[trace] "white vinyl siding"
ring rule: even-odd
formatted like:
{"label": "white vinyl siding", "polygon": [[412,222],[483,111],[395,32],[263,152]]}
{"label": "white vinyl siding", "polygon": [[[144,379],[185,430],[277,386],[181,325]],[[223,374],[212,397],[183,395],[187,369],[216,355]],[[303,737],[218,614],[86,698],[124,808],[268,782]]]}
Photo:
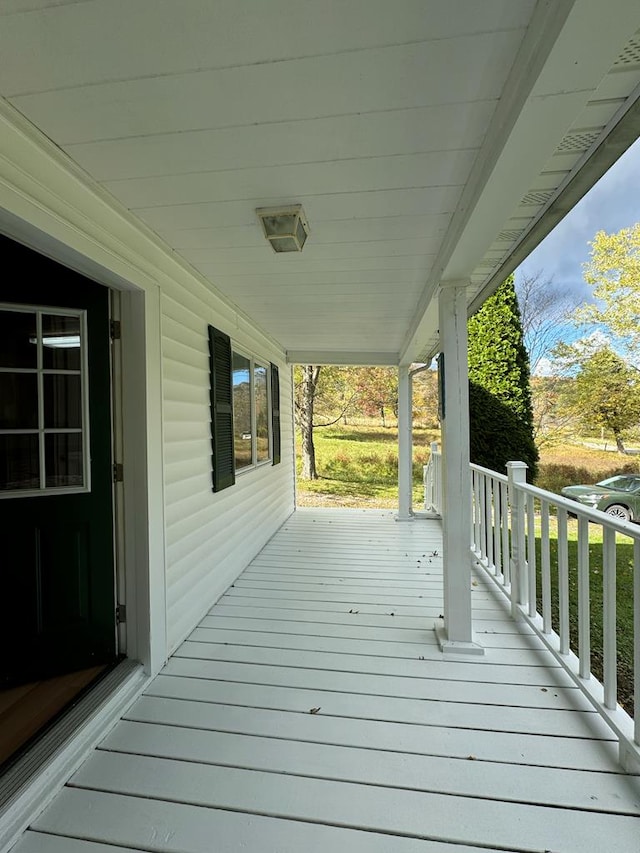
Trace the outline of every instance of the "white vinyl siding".
{"label": "white vinyl siding", "polygon": [[[231,487],[214,494],[211,488],[210,380],[208,337],[208,323],[231,335],[233,345],[255,354],[259,362],[279,365],[281,410],[290,413],[292,402],[290,371],[283,369],[284,355],[245,322],[240,329],[214,310],[219,303],[203,289],[203,298],[197,299],[190,293],[162,294],[162,358],[164,426],[164,456],[168,648],[172,651],[209,607],[228,587],[294,509],[293,465],[264,465],[248,472]],[[293,443],[291,419],[285,415],[281,420],[283,454],[292,459]]]}

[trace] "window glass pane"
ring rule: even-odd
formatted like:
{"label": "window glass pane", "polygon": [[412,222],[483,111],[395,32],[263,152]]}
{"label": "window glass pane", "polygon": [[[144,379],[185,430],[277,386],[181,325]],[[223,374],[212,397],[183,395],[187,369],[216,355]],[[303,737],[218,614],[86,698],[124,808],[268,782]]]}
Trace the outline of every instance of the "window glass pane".
{"label": "window glass pane", "polygon": [[30,435],[0,435],[0,490],[38,489],[40,485],[39,472],[39,457],[38,434]]}
{"label": "window glass pane", "polygon": [[238,470],[252,464],[251,404],[250,364],[250,360],[233,352],[233,403],[235,468]]}
{"label": "window glass pane", "polygon": [[47,368],[68,369],[79,370],[81,366],[80,350],[80,318],[71,316],[49,315],[45,314],[42,318],[43,352],[43,366]]}
{"label": "window glass pane", "polygon": [[45,428],[82,428],[81,379],[79,375],[52,374],[44,376],[44,422]]}
{"label": "window glass pane", "polygon": [[83,460],[82,433],[63,433],[61,434],[46,434],[45,439],[45,480],[47,488],[52,488],[68,486],[83,486]]}
{"label": "window glass pane", "polygon": [[254,372],[255,404],[256,416],[256,441],[257,461],[261,462],[269,459],[269,418],[268,403],[267,380],[267,368],[255,363]]}
{"label": "window glass pane", "polygon": [[37,377],[36,373],[0,373],[0,429],[38,429],[38,408]]}
{"label": "window glass pane", "polygon": [[37,368],[36,322],[36,313],[26,313],[7,310],[0,310],[0,367]]}

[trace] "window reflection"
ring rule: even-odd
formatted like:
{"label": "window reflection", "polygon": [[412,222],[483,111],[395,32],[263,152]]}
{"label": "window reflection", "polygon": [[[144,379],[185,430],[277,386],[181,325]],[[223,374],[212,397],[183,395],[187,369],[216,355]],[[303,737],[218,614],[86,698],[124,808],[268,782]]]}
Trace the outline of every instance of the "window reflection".
{"label": "window reflection", "polygon": [[257,462],[265,461],[269,459],[269,418],[268,401],[267,378],[267,368],[255,363],[254,372],[255,402],[256,422],[256,448]]}
{"label": "window reflection", "polygon": [[0,435],[0,491],[11,491],[27,489],[40,489],[40,477],[39,448],[38,433],[26,435]]}
{"label": "window reflection", "polygon": [[50,368],[70,370],[81,370],[80,324],[80,317],[76,316],[48,315],[44,313],[42,321],[43,363],[44,368]]}
{"label": "window reflection", "polygon": [[0,373],[0,429],[16,430],[21,429],[38,429],[38,404],[37,373],[15,373]]}
{"label": "window reflection", "polygon": [[19,312],[7,310],[0,310],[0,368],[10,368],[33,369],[37,368],[37,348],[34,344],[37,327],[35,313]]}
{"label": "window reflection", "polygon": [[51,488],[78,486],[83,486],[83,450],[81,433],[45,434],[45,457],[46,487]]}
{"label": "window reflection", "polygon": [[233,408],[235,469],[239,470],[252,464],[251,398],[251,384],[250,359],[233,352]]}
{"label": "window reflection", "polygon": [[44,374],[44,422],[45,428],[81,428],[82,424],[81,391],[81,375],[55,374],[50,375]]}

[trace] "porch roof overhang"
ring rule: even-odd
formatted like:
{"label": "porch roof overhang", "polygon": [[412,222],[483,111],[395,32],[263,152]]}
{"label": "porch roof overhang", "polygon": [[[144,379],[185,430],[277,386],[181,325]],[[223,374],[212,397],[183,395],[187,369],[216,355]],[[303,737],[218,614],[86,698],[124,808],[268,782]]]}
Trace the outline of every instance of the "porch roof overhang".
{"label": "porch roof overhang", "polygon": [[[604,9],[600,0],[459,0],[455,4],[428,0],[353,0],[329,3],[247,0],[243,3],[163,0],[64,2],[57,0],[14,0],[0,11],[0,112],[5,128],[18,129],[30,146],[2,145],[3,229],[51,254],[58,253],[41,223],[26,222],[15,192],[17,174],[34,174],[34,152],[43,151],[39,183],[53,183],[52,161],[67,168],[74,184],[83,184],[173,263],[178,261],[282,347],[291,362],[403,364],[424,360],[439,348],[436,296],[442,280],[467,280],[469,311],[473,311],[640,134],[640,10],[635,0],[612,0]],[[275,255],[264,239],[254,208],[301,202],[312,230],[302,253]],[[117,265],[104,260],[114,281],[121,275]],[[67,187],[55,185],[64,199]]]}

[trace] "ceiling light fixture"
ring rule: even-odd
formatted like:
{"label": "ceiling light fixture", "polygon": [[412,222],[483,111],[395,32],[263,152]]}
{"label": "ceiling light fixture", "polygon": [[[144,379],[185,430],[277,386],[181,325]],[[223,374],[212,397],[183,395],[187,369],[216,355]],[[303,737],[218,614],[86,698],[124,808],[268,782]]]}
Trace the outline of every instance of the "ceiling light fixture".
{"label": "ceiling light fixture", "polygon": [[257,208],[256,212],[262,225],[265,236],[270,243],[275,253],[294,252],[301,252],[310,232],[305,214],[300,203],[286,206],[267,208]]}

